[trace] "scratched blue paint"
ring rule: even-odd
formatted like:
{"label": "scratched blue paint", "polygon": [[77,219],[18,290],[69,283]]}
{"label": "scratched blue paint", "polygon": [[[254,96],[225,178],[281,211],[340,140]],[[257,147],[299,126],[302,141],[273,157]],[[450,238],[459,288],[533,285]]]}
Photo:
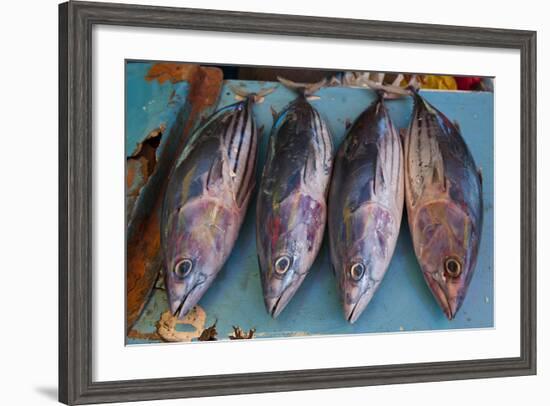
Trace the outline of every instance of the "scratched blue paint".
{"label": "scratched blue paint", "polygon": [[126,126],[125,148],[127,156],[132,154],[138,144],[152,131],[158,129],[162,124],[168,131],[176,119],[177,113],[185,103],[189,92],[189,82],[172,83],[168,80],[161,84],[156,80],[145,81],[145,77],[153,63],[140,63],[128,62],[126,66],[125,126]]}
{"label": "scratched blue paint", "polygon": [[[494,322],[493,261],[493,95],[489,93],[426,91],[422,95],[450,118],[458,122],[463,135],[483,173],[484,224],[477,268],[463,306],[453,321],[448,321],[425,284],[414,254],[405,214],[394,256],[389,269],[378,291],[366,310],[355,324],[350,325],[343,317],[335,279],[331,270],[326,239],[319,255],[308,276],[288,306],[277,319],[273,319],[265,312],[257,262],[255,242],[255,198],[251,203],[237,243],[229,259],[213,284],[199,303],[207,313],[206,327],[217,321],[218,339],[226,339],[232,332],[232,326],[237,325],[244,329],[255,328],[257,338],[289,337],[305,335],[350,334],[492,327]],[[345,135],[346,128],[376,97],[368,90],[336,87],[323,89],[317,94],[321,98],[311,102],[324,116],[333,134],[335,147],[339,145]],[[249,91],[276,86],[276,90],[253,109],[259,127],[263,127],[258,176],[263,166],[270,129],[273,123],[272,109],[279,112],[296,96],[279,84],[235,81],[224,84],[218,109],[236,101],[229,85],[244,87]],[[140,332],[154,332],[154,324],[168,307],[164,290],[156,289],[143,315],[135,327]],[[408,127],[412,106],[411,100],[407,98],[388,102],[391,116],[397,128]],[[128,344],[152,342],[144,339],[128,339]],[[144,81],[136,80],[130,86],[144,86]]]}

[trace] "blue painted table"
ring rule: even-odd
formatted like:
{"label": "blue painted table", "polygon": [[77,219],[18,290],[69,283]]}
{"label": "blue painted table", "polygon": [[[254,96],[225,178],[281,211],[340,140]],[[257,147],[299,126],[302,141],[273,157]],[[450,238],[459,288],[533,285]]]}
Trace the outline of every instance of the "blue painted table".
{"label": "blue painted table", "polygon": [[[255,198],[251,203],[237,243],[229,259],[213,284],[199,303],[204,312],[201,326],[206,327],[216,323],[219,339],[226,339],[233,331],[233,326],[239,326],[245,330],[256,328],[255,338],[291,337],[309,335],[350,334],[492,327],[494,318],[493,272],[493,97],[491,93],[424,91],[422,95],[450,118],[459,122],[463,135],[483,173],[484,224],[477,268],[463,306],[453,321],[447,320],[425,283],[414,254],[405,214],[394,256],[381,286],[366,310],[355,324],[351,325],[343,317],[335,278],[329,265],[328,246],[326,240],[308,276],[288,306],[277,319],[272,319],[265,311],[256,254],[255,239]],[[167,103],[173,90],[185,91],[185,84],[179,84],[146,82],[143,78],[148,69],[148,64],[132,64],[133,74],[127,76],[127,110],[135,112],[128,116],[135,121],[127,126],[126,142],[128,155],[143,135],[146,127],[151,126],[151,116],[147,112],[148,106]],[[332,131],[335,147],[339,146],[349,125],[375,98],[374,92],[365,89],[333,87],[323,89],[317,93],[320,99],[310,102],[321,112]],[[217,108],[236,102],[230,85],[253,91],[268,87],[277,88],[260,104],[255,106],[254,113],[259,127],[263,126],[258,176],[263,166],[268,139],[273,120],[272,109],[279,112],[296,96],[278,83],[226,81]],[[154,292],[144,312],[135,327],[137,334],[127,340],[128,344],[156,342],[161,340],[155,333],[162,314],[168,309],[165,291],[159,286]],[[397,128],[408,127],[412,106],[410,98],[388,101],[390,113]],[[176,331],[198,328],[178,323]],[[156,115],[164,114],[164,109],[156,109]]]}

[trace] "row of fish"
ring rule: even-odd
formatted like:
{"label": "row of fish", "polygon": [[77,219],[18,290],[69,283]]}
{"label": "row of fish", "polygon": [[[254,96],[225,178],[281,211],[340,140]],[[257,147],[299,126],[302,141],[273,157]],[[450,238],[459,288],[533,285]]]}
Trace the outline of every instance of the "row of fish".
{"label": "row of fish", "polygon": [[[414,108],[410,126],[402,138],[397,132],[388,113],[384,92],[355,121],[335,155],[329,127],[308,99],[324,84],[297,84],[280,78],[284,85],[295,90],[298,95],[274,120],[259,188],[256,211],[256,245],[266,309],[274,318],[280,314],[301,285],[319,252],[327,223],[331,260],[341,294],[345,318],[352,323],[358,319],[376,292],[389,266],[397,241],[405,201],[414,249],[425,279],[435,298],[449,319],[454,317],[462,304],[475,268],[482,227],[481,176],[457,126],[413,90]],[[235,243],[256,183],[259,135],[253,112],[254,103],[261,101],[268,92],[261,94],[242,95],[242,100],[218,111],[194,133],[177,162],[169,179],[162,211],[161,240],[165,262],[165,280],[171,312],[181,318],[199,301],[225,263]]]}

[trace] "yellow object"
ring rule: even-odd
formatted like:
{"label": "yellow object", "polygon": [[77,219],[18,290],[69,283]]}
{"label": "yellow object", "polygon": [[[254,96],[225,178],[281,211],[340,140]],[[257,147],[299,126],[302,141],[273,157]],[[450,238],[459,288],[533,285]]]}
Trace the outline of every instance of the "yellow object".
{"label": "yellow object", "polygon": [[420,80],[421,88],[428,89],[451,90],[457,90],[457,84],[453,76],[428,75],[424,75],[420,76]]}

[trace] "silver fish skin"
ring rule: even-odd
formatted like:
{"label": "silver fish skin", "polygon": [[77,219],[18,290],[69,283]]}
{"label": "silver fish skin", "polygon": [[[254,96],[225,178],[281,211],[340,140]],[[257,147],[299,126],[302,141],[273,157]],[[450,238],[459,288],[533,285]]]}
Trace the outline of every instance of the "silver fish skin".
{"label": "silver fish skin", "polygon": [[282,312],[304,280],[320,249],[326,222],[326,199],[332,167],[333,146],[329,128],[317,110],[310,104],[303,93],[278,115],[271,132],[266,163],[263,170],[257,202],[257,226],[256,235],[258,259],[266,309],[271,316],[275,318]]}
{"label": "silver fish skin", "polygon": [[195,306],[209,287],[226,261],[235,243],[254,187],[258,150],[258,135],[252,109],[254,99],[250,97],[245,100],[226,107],[213,114],[205,124],[195,131],[170,175],[163,204],[161,222],[161,243],[164,255],[165,273],[165,284],[168,295],[170,311],[181,319]]}
{"label": "silver fish skin", "polygon": [[368,305],[379,286],[387,270],[395,248],[401,223],[404,201],[404,170],[401,140],[391,120],[381,94],[378,99],[358,117],[348,132],[336,155],[329,197],[329,207],[328,222],[331,260],[338,283],[345,317],[351,324],[355,322]]}
{"label": "silver fish skin", "polygon": [[453,319],[461,307],[474,272],[479,248],[483,219],[482,184],[481,175],[457,125],[453,124],[446,116],[416,93],[412,120],[404,140],[406,201],[409,225],[415,252],[426,282],[443,311],[449,320]]}

